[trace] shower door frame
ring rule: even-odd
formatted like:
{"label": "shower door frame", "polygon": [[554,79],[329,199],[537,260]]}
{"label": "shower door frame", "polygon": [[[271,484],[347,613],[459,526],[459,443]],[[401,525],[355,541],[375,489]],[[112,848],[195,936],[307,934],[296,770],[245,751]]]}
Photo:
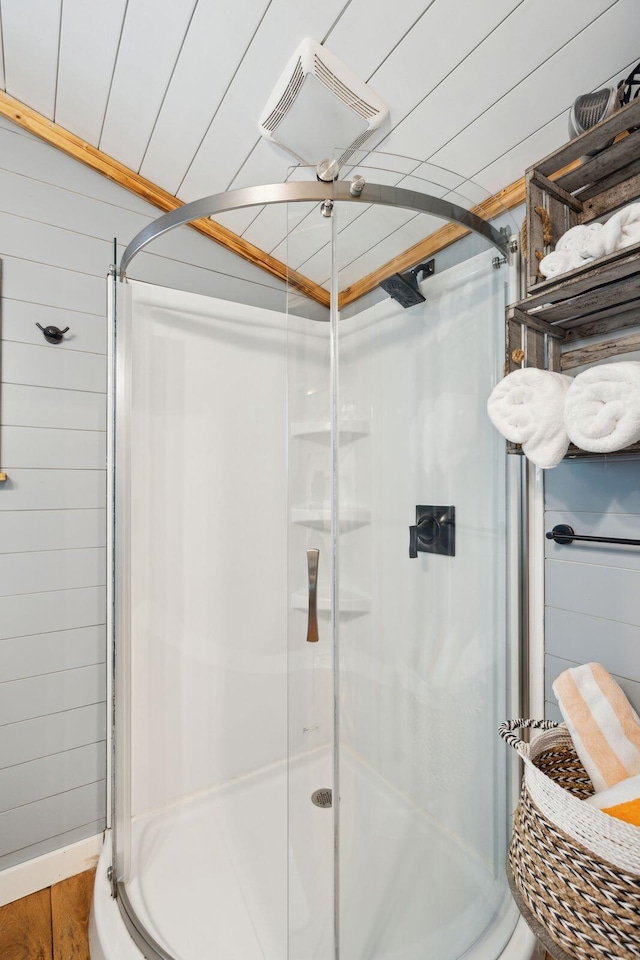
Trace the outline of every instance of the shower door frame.
{"label": "shower door frame", "polygon": [[[108,304],[110,326],[109,403],[110,423],[108,477],[108,547],[111,562],[110,595],[108,599],[108,636],[111,647],[109,677],[110,689],[109,809],[112,834],[111,863],[108,876],[112,893],[131,938],[148,960],[175,960],[151,935],[140,920],[129,898],[125,882],[117,879],[118,818],[123,816],[117,805],[119,756],[117,710],[117,637],[122,627],[121,605],[127,606],[128,584],[121,582],[116,588],[116,573],[128,572],[128,547],[118,543],[116,511],[127,485],[121,448],[127,437],[129,425],[125,422],[116,430],[116,409],[122,402],[122,357],[117,345],[119,284],[126,280],[126,270],[137,254],[152,241],[172,229],[200,218],[249,207],[284,203],[315,202],[322,205],[338,201],[388,206],[425,213],[459,225],[481,237],[496,249],[500,257],[493,266],[513,265],[517,245],[508,227],[497,229],[476,214],[450,201],[417,191],[368,182],[360,192],[352,191],[352,184],[346,181],[327,183],[320,181],[269,184],[215,194],[183,205],[158,218],[137,234],[125,249],[119,268],[114,264],[109,271]],[[517,585],[515,602],[511,603],[512,592],[506,591],[508,629],[519,638],[510,648],[517,652],[510,666],[510,679],[520,704],[526,704],[528,697],[528,638],[526,538],[527,522],[526,501],[527,473],[524,458],[508,457],[506,467],[506,511],[510,521],[507,533],[508,552],[507,581]],[[331,287],[332,311],[336,311],[337,277],[333,269]],[[507,785],[511,800],[517,797],[517,781]],[[518,277],[511,280],[519,284],[519,262],[515,259]],[[124,590],[124,604],[117,603]]]}
{"label": "shower door frame", "polygon": [[254,186],[216,194],[187,203],[158,218],[138,233],[127,247],[123,255],[120,267],[120,280],[125,280],[127,267],[133,259],[146,245],[170,230],[195,220],[249,207],[285,203],[304,202],[333,203],[338,201],[368,205],[381,205],[423,213],[457,224],[486,239],[507,262],[511,262],[511,234],[507,227],[498,230],[480,216],[451,201],[425,193],[398,187],[367,182],[363,188],[358,181],[357,192],[354,182],[338,181],[331,183],[319,182],[291,182]]}

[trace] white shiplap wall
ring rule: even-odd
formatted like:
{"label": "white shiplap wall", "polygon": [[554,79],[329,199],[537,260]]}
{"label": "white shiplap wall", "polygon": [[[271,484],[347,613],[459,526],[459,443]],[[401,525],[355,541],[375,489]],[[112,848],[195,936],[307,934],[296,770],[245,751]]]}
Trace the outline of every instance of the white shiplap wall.
{"label": "white shiplap wall", "polygon": [[[105,675],[106,551],[105,547],[106,443],[106,275],[113,256],[113,236],[125,244],[159,212],[120,188],[5,121],[0,121],[0,256],[2,260],[2,390],[0,410],[0,466],[10,479],[0,486],[0,870],[102,831],[105,817]],[[275,309],[284,309],[284,287],[269,276],[184,227],[154,244],[153,253],[141,254],[130,274],[137,278]],[[62,344],[49,345],[34,324],[71,327]]]}
{"label": "white shiplap wall", "polygon": [[[589,543],[564,546],[545,540],[545,693],[547,718],[561,719],[552,687],[557,676],[565,669],[587,662],[600,661],[617,680],[636,710],[640,710],[640,555],[636,547]],[[590,461],[566,461],[545,474],[545,530],[550,530],[558,523],[569,524],[579,534],[637,539],[640,535],[640,460],[603,458]]]}

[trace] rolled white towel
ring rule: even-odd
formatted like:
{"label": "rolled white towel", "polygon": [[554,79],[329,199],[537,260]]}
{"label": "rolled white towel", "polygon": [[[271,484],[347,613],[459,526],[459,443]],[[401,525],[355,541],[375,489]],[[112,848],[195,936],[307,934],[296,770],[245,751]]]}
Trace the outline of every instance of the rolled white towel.
{"label": "rolled white towel", "polygon": [[608,253],[612,253],[616,250],[640,242],[640,203],[634,203],[623,208],[611,217],[605,225],[606,244]]}
{"label": "rolled white towel", "polygon": [[492,423],[506,439],[522,444],[523,451],[529,460],[541,468],[555,467],[567,452],[569,441],[563,422],[563,411],[565,397],[573,379],[558,373],[531,368],[524,368],[512,372],[496,385],[488,400],[487,410]]}
{"label": "rolled white towel", "polygon": [[578,225],[568,230],[558,241],[555,248],[556,252],[573,250],[586,260],[599,258],[612,251],[608,249],[608,238],[603,224],[596,222],[585,225]]}
{"label": "rolled white towel", "polygon": [[547,278],[551,278],[565,273],[588,262],[589,258],[583,258],[577,250],[556,250],[541,259],[539,268],[542,275]]}
{"label": "rolled white towel", "polygon": [[640,440],[640,361],[623,361],[592,367],[575,377],[567,394],[565,403],[564,420],[568,437],[581,449],[592,452],[605,453],[622,449]]}

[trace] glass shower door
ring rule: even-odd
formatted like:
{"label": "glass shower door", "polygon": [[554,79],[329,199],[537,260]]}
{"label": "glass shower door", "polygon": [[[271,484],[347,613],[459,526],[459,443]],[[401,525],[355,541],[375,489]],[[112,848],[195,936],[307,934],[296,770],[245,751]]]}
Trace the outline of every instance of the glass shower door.
{"label": "glass shower door", "polygon": [[349,590],[350,604],[339,611],[339,715],[340,823],[339,868],[340,954],[344,960],[456,960],[496,960],[514,928],[515,917],[504,874],[507,832],[508,758],[497,738],[497,724],[509,714],[506,476],[504,445],[486,417],[485,402],[501,371],[506,269],[494,270],[490,252],[424,280],[420,287],[427,301],[405,309],[389,297],[341,319],[339,413],[361,424],[340,451],[339,488],[341,525],[338,545],[342,596]]}
{"label": "glass shower door", "polygon": [[[516,917],[504,874],[511,758],[498,741],[497,725],[509,712],[512,612],[508,599],[507,498],[505,449],[486,417],[485,400],[501,373],[508,268],[494,269],[492,251],[477,255],[420,283],[426,301],[406,310],[380,292],[337,314],[335,292],[350,282],[348,229],[357,211],[343,216],[337,203],[329,219],[316,208],[291,209],[287,261],[334,292],[333,316],[289,292],[288,331],[289,670],[288,675],[288,932],[290,960],[459,960],[496,960],[512,933]],[[412,216],[405,211],[384,211],[385,221],[397,220],[399,229]],[[366,254],[356,266],[359,275],[368,273]],[[321,249],[310,261],[304,261],[304,249]],[[344,269],[335,264],[344,250]]]}

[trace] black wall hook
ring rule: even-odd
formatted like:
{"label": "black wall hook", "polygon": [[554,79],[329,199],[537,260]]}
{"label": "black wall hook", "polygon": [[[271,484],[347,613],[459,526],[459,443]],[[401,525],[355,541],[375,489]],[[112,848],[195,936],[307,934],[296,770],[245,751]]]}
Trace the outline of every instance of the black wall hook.
{"label": "black wall hook", "polygon": [[56,344],[61,342],[64,334],[68,332],[70,328],[66,327],[64,330],[60,330],[57,326],[51,325],[43,328],[40,324],[36,322],[36,326],[42,331],[46,340],[51,343]]}

